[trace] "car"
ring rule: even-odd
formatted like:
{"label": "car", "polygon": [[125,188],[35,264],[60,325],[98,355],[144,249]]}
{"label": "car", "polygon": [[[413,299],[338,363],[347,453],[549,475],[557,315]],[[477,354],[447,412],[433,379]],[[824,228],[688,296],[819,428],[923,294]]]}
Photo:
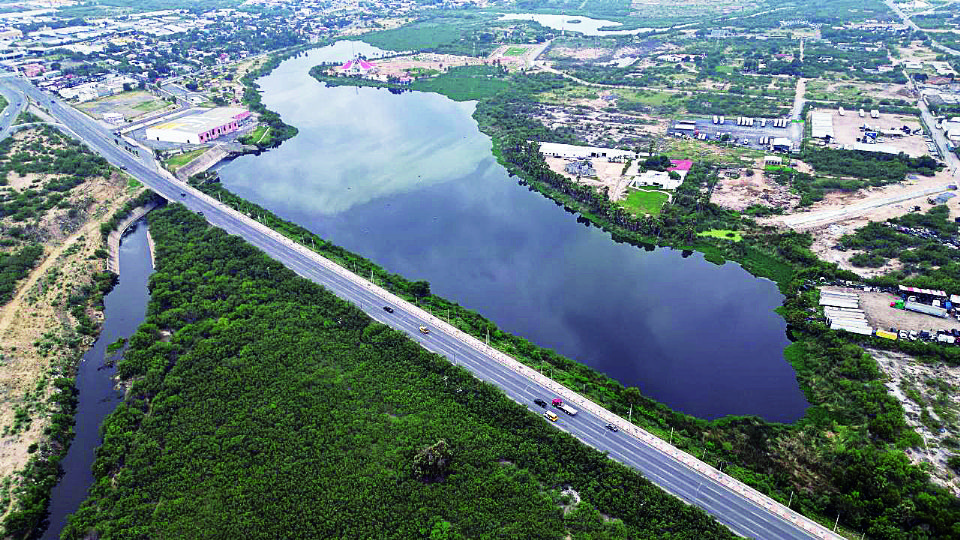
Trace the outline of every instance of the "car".
{"label": "car", "polygon": [[204,216],[204,213],[201,211],[199,211],[197,212],[198,216]]}
{"label": "car", "polygon": [[419,330],[422,334],[426,334],[425,335],[430,333],[430,330],[425,326],[419,326]]}
{"label": "car", "polygon": [[905,331],[901,330],[898,336],[900,340],[904,340],[908,339],[908,333]]}
{"label": "car", "polygon": [[185,192],[181,192],[180,195],[181,197],[185,197],[186,195],[186,193]]}
{"label": "car", "polygon": [[119,166],[120,170],[124,170],[125,171],[127,170],[127,166],[123,165],[121,165]]}
{"label": "car", "polygon": [[383,310],[389,313],[393,313],[394,311],[394,309],[392,307],[388,306],[383,306]]}
{"label": "car", "polygon": [[618,432],[619,430],[619,428],[611,423],[608,423],[605,425],[606,429],[607,429],[613,432]]}
{"label": "car", "polygon": [[545,411],[543,414],[544,417],[553,422],[557,422],[559,418],[557,414],[551,411]]}
{"label": "car", "polygon": [[548,407],[546,401],[538,398],[534,400],[534,403],[539,406],[543,408],[544,408]]}
{"label": "car", "polygon": [[917,339],[918,335],[916,331],[911,330],[908,335],[910,340],[913,341],[914,341]]}

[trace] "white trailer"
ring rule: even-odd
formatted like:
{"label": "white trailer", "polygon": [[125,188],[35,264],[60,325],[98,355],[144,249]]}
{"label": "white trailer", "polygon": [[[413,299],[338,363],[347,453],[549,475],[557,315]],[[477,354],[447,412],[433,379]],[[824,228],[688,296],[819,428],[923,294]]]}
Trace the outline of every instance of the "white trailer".
{"label": "white trailer", "polygon": [[761,119],[761,128],[765,128],[766,126],[767,120],[765,119]]}
{"label": "white trailer", "polygon": [[870,113],[871,118],[875,119],[879,118],[880,114],[879,110],[873,109],[875,110],[871,110]]}
{"label": "white trailer", "polygon": [[713,118],[713,124],[715,124],[715,125],[719,123],[719,117],[716,115],[714,115]]}
{"label": "white trailer", "polygon": [[724,116],[720,115],[722,116],[719,116],[719,124],[722,125],[724,124],[725,120]]}
{"label": "white trailer", "polygon": [[844,116],[845,115],[845,111],[843,107],[839,107],[838,112],[838,113],[840,116]]}
{"label": "white trailer", "polygon": [[865,116],[865,112],[863,109],[859,109],[858,114],[860,118],[864,118]]}

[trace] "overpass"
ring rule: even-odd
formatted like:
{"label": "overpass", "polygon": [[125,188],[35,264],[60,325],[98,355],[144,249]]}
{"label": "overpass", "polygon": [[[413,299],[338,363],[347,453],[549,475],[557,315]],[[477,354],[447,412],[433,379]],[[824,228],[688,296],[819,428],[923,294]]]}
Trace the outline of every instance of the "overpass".
{"label": "overpass", "polygon": [[[190,210],[201,213],[209,223],[242,238],[303,277],[321,285],[331,292],[358,306],[374,319],[401,331],[426,348],[469,370],[474,376],[497,386],[510,398],[538,414],[541,410],[531,402],[536,398],[549,399],[558,395],[582,410],[574,417],[564,416],[556,426],[616,460],[640,472],[653,483],[688,503],[700,507],[737,534],[755,539],[838,539],[842,537],[619,417],[445,322],[274,231],[262,224],[179,181],[157,167],[151,156],[135,156],[116,145],[114,136],[88,117],[34,87],[20,77],[0,77],[0,92],[17,92],[49,106],[50,114],[69,127],[68,133],[79,138],[113,164],[122,168],[166,199],[184,204]],[[622,428],[617,434],[604,428],[607,422]],[[421,334],[418,329],[422,324],[432,329],[429,335]],[[388,304],[395,309],[389,314],[381,308]]]}

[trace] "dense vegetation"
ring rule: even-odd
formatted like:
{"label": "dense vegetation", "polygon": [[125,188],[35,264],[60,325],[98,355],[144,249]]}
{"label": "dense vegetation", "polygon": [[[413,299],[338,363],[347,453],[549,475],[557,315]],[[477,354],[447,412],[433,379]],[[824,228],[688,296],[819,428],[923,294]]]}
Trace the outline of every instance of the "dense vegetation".
{"label": "dense vegetation", "polygon": [[279,65],[281,61],[297,53],[289,53],[285,55],[273,55],[258,68],[247,72],[241,80],[244,85],[243,104],[252,111],[259,115],[259,122],[269,129],[270,136],[254,138],[249,136],[237,139],[244,144],[254,145],[261,149],[277,147],[284,141],[295,136],[298,132],[297,128],[283,122],[278,114],[268,109],[262,103],[258,85],[255,81],[259,78],[269,73]]}
{"label": "dense vegetation", "polygon": [[818,173],[867,179],[877,183],[871,185],[901,181],[910,173],[916,173],[926,176],[933,176],[942,166],[938,165],[937,161],[928,155],[912,158],[902,153],[895,155],[886,153],[813,147],[807,146],[800,158],[813,167]]}
{"label": "dense vegetation", "polygon": [[[149,220],[157,248],[157,272],[152,276],[148,319],[132,337],[117,374],[130,382],[127,398],[104,423],[104,444],[98,449],[91,496],[65,529],[63,537],[143,538],[233,536],[247,538],[561,538],[569,531],[573,538],[730,538],[730,533],[702,512],[660,491],[636,473],[573,439],[470,375],[275,262],[237,238],[211,227],[181,206],[155,211]],[[584,502],[565,514],[558,505],[564,485],[577,490]]]}

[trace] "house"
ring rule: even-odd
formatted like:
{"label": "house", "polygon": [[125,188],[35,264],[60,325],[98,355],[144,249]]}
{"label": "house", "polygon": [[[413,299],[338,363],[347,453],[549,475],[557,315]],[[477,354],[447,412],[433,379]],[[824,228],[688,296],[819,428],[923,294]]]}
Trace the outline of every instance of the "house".
{"label": "house", "polygon": [[671,178],[670,173],[665,171],[646,171],[635,177],[630,184],[631,187],[651,186],[672,190],[680,186],[682,182],[682,178]]}

